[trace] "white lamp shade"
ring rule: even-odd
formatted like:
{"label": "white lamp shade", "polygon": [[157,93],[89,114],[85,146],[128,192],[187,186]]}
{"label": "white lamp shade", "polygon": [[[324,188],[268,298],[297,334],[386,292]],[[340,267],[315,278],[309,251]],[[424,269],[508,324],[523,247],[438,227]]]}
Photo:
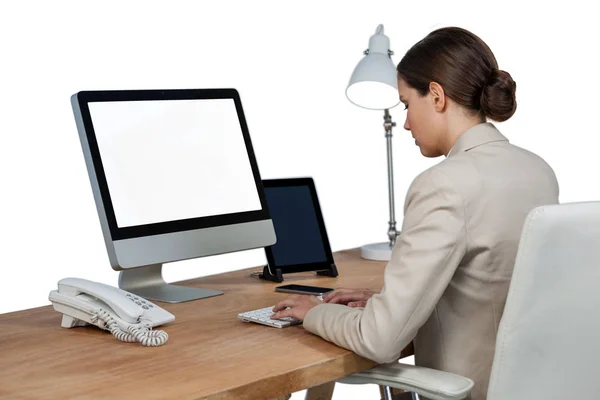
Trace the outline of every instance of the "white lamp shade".
{"label": "white lamp shade", "polygon": [[354,104],[361,107],[369,109],[380,110],[388,109],[398,105],[400,101],[398,93],[396,68],[389,54],[389,39],[383,33],[383,26],[379,25],[376,34],[370,37],[368,54],[359,62],[351,76],[346,92],[347,98]]}

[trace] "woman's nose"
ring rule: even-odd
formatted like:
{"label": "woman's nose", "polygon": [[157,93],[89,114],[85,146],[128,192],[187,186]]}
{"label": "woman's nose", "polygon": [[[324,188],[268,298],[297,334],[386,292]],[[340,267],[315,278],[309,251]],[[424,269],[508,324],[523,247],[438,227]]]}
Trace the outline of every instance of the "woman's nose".
{"label": "woman's nose", "polygon": [[407,117],[404,124],[404,129],[410,131],[410,127],[409,122]]}

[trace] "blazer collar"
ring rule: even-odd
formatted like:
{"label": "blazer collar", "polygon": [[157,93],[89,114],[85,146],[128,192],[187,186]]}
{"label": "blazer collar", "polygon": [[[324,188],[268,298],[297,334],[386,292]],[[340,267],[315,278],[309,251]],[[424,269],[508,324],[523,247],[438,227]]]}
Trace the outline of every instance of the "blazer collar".
{"label": "blazer collar", "polygon": [[506,137],[502,135],[499,131],[493,124],[488,122],[479,124],[467,130],[459,137],[447,156],[448,157],[471,149],[487,143],[501,141],[509,141]]}

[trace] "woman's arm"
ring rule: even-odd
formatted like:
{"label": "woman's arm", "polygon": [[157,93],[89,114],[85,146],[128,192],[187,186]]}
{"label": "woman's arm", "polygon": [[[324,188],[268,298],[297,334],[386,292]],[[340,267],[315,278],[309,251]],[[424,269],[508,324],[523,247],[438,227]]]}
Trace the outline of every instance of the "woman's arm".
{"label": "woman's arm", "polygon": [[352,350],[358,354],[381,363],[390,362],[398,358],[402,350],[414,337],[419,328],[426,322],[453,276],[466,251],[466,229],[463,200],[446,176],[435,167],[419,175],[412,184],[407,195],[402,230],[392,253],[392,257],[385,270],[383,291],[369,299],[363,310],[336,304],[321,304],[309,310],[304,319],[304,328],[342,347]]}

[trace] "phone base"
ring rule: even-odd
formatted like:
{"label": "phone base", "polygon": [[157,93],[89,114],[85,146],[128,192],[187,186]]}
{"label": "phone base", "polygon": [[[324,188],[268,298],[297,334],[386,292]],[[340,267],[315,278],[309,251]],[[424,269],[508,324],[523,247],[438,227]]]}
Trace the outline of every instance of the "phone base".
{"label": "phone base", "polygon": [[162,276],[162,263],[149,266],[124,270],[120,272],[118,283],[119,287],[124,290],[138,295],[148,300],[170,303],[178,303],[211,297],[224,294],[222,291],[181,286],[166,283]]}

